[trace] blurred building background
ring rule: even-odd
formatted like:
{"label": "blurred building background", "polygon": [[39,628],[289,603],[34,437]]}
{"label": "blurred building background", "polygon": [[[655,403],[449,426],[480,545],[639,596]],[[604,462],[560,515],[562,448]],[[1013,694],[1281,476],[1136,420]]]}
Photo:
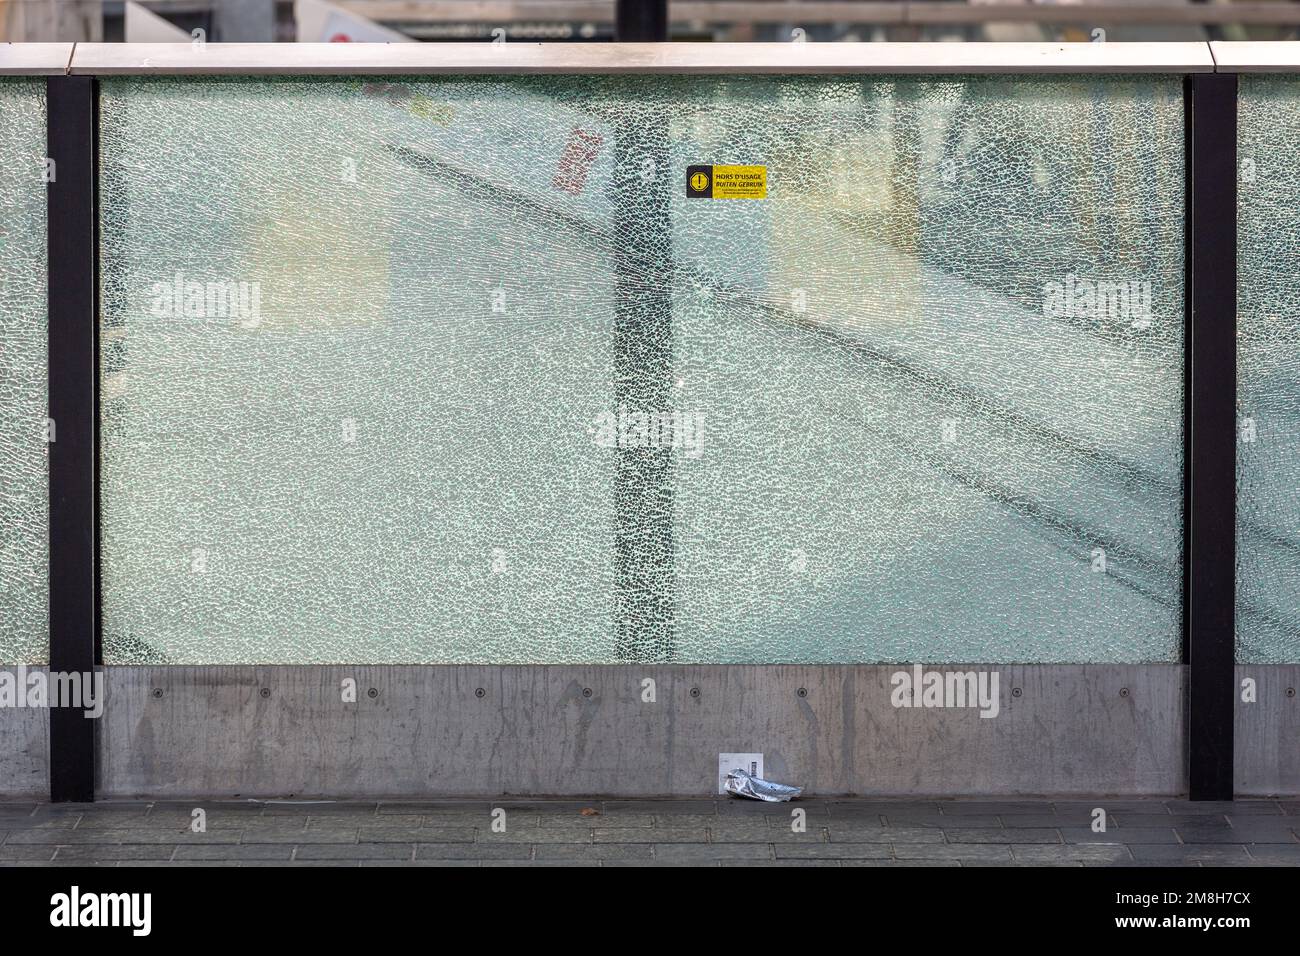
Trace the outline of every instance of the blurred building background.
{"label": "blurred building background", "polygon": [[[1147,41],[1221,39],[1291,39],[1300,27],[1300,4],[1284,0],[1213,1],[1153,0],[1090,2],[1083,0],[868,0],[679,0],[670,4],[670,38],[685,41],[785,41],[796,39],[825,42],[916,41]],[[185,33],[201,28],[210,41],[333,41],[397,39],[390,31],[416,41],[486,41],[502,30],[512,40],[585,42],[613,40],[615,0],[339,0],[332,4],[317,0],[83,0],[0,0],[0,41],[165,40],[168,24]]]}

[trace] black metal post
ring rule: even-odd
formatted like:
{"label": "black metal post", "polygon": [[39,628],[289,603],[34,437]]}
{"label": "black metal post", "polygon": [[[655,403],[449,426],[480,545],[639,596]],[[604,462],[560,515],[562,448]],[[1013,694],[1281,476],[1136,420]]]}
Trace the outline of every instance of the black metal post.
{"label": "black metal post", "polygon": [[1230,74],[1197,74],[1185,80],[1186,122],[1186,301],[1184,659],[1188,667],[1188,791],[1192,800],[1232,800],[1235,685],[1236,242],[1237,166],[1237,76]]}
{"label": "black metal post", "polygon": [[616,0],[614,35],[615,41],[628,42],[660,42],[668,40],[668,0]]}
{"label": "black metal post", "polygon": [[[90,77],[56,76],[47,80],[48,138],[51,178],[47,188],[48,248],[48,397],[53,440],[49,444],[49,664],[51,673],[80,674],[85,681],[97,664],[98,607],[96,578],[97,324],[96,82]],[[94,799],[94,721],[84,716],[82,701],[60,707],[50,694],[50,784],[52,801],[89,801]]]}

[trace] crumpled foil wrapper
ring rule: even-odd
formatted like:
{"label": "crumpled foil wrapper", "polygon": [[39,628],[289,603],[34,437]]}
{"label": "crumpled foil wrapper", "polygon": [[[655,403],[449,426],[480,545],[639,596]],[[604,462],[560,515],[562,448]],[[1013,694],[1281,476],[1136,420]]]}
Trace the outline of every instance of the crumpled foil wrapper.
{"label": "crumpled foil wrapper", "polygon": [[802,794],[802,787],[791,786],[765,780],[752,775],[744,770],[738,768],[728,772],[724,785],[726,792],[738,796],[769,802],[786,802]]}

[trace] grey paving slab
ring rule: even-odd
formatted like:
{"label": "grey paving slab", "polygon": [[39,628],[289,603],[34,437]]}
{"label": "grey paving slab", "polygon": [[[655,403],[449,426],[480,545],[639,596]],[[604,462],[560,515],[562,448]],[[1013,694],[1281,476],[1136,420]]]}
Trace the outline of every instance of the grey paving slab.
{"label": "grey paving slab", "polygon": [[828,828],[829,842],[836,843],[945,843],[944,830],[936,828],[923,828],[903,826],[876,828],[833,824]]}
{"label": "grey paving slab", "polygon": [[1011,844],[1011,851],[1014,859],[1023,863],[1045,863],[1057,860],[1077,860],[1097,862],[1127,862],[1133,859],[1128,847],[1123,845],[1049,844]]}
{"label": "grey paving slab", "polygon": [[800,859],[823,858],[836,859],[894,859],[892,844],[876,843],[834,843],[826,846],[818,845],[775,845],[775,854],[777,858]]}
{"label": "grey paving slab", "polygon": [[1165,813],[1170,802],[1163,798],[1133,799],[1114,799],[1102,796],[1083,799],[1061,800],[1050,801],[1050,805],[1059,813],[1080,814],[1089,816],[1094,808],[1100,807],[1106,811],[1108,815],[1121,812],[1146,813]]}
{"label": "grey paving slab", "polygon": [[1012,861],[1010,846],[1000,846],[974,844],[896,844],[894,847],[896,859],[951,859],[963,861]]}
{"label": "grey paving slab", "polygon": [[716,800],[705,798],[700,799],[638,800],[609,800],[602,803],[603,809],[613,812],[675,813],[714,814],[718,812]]}
{"label": "grey paving slab", "polygon": [[[166,828],[159,830],[131,829],[103,832],[116,835],[119,842],[126,844],[169,844],[183,845],[206,844],[233,845],[239,843],[243,836],[243,831],[227,829],[219,829],[196,833],[187,828],[183,829]],[[79,833],[91,831],[75,831]]]}
{"label": "grey paving slab", "polygon": [[[382,843],[386,842],[405,843],[472,843],[487,830],[481,831],[471,827],[378,827],[364,826],[353,832],[356,838],[351,842],[368,843]],[[311,837],[316,831],[305,831],[303,837]],[[495,834],[496,837],[505,837],[505,834]]]}
{"label": "grey paving slab", "polygon": [[1291,840],[1300,839],[1300,820],[1283,817],[1255,817],[1237,818],[1232,824],[1232,832],[1244,836],[1248,841],[1255,842],[1258,836],[1271,838],[1274,834],[1289,835]]}
{"label": "grey paving slab", "polygon": [[[79,816],[89,809],[106,806],[105,804],[83,803],[60,803],[56,804],[40,804],[33,813],[39,816],[53,817],[58,816]],[[124,809],[136,809],[136,805],[129,805]]]}
{"label": "grey paving slab", "polygon": [[[606,829],[617,828],[650,828],[656,823],[654,814],[632,813],[612,813],[593,816],[582,816],[578,814],[553,815],[545,814],[536,816],[536,825],[542,827],[566,827],[591,829],[598,827]],[[717,819],[717,816],[706,819]]]}
{"label": "grey paving slab", "polygon": [[728,860],[720,861],[719,865],[725,867],[749,866],[764,868],[797,867],[840,867],[841,861],[837,860],[815,859],[794,860],[790,859],[779,859],[767,861],[750,861]]}
{"label": "grey paving slab", "polygon": [[[420,827],[425,823],[425,816],[417,814],[394,814],[381,817],[373,813],[357,815],[334,812],[324,814],[310,814],[305,818],[306,829],[327,829],[353,827]],[[262,817],[260,822],[275,820],[277,817]]]}
{"label": "grey paving slab", "polygon": [[0,824],[0,830],[37,829],[75,829],[80,819],[80,815],[53,817],[35,816],[30,815],[18,818],[12,818]]}
{"label": "grey paving slab", "polygon": [[640,868],[640,866],[649,866],[649,868],[659,868],[659,866],[687,866],[690,864],[669,864],[669,862],[660,862],[657,860],[601,860],[601,869],[607,866],[618,869],[629,869]]}
{"label": "grey paving slab", "polygon": [[155,844],[119,844],[117,845],[80,845],[62,846],[57,849],[54,859],[62,861],[69,860],[126,860],[159,861],[171,859],[177,849],[177,845]]}
{"label": "grey paving slab", "polygon": [[[276,815],[272,816],[219,816],[224,828],[237,824],[238,828],[253,832],[261,831],[274,832],[302,832],[308,829],[309,818],[305,815],[295,817],[287,815]],[[366,818],[347,822],[334,821],[330,826],[321,825],[311,828],[315,830],[350,830],[354,832],[361,825],[370,821]]]}
{"label": "grey paving slab", "polygon": [[1056,828],[1016,828],[1012,837],[1006,829],[955,829],[943,831],[949,843],[994,844],[1008,844],[1012,838],[1017,843],[1028,844],[1033,843],[1050,844],[1063,843],[1062,837]]}
{"label": "grey paving slab", "polygon": [[693,863],[715,862],[723,859],[732,860],[752,860],[757,861],[774,859],[774,855],[770,844],[740,843],[711,845],[707,844],[691,843],[687,844],[654,844],[654,858],[660,862]]}
{"label": "grey paving slab", "polygon": [[6,845],[44,844],[49,845],[78,845],[89,844],[110,845],[123,843],[124,838],[134,843],[180,843],[183,836],[187,842],[238,843],[239,831],[223,831],[198,834],[167,831],[96,829],[80,830],[54,830],[34,829],[25,831],[11,832],[6,840]]}
{"label": "grey paving slab", "polygon": [[641,864],[630,861],[603,861],[600,865],[604,867],[613,867],[626,868],[636,866],[648,866],[652,868],[699,868],[703,867],[716,868],[721,865],[717,862],[700,862],[655,860],[648,864]]}
{"label": "grey paving slab", "polygon": [[87,814],[127,816],[145,814],[153,810],[154,804],[147,802],[115,802],[65,803],[39,805],[34,812],[38,815],[59,816],[74,816]]}
{"label": "grey paving slab", "polygon": [[962,866],[959,860],[924,860],[904,859],[900,860],[860,859],[842,859],[840,864],[845,867],[852,866],[877,867],[893,866],[904,867],[945,867],[954,868]]}
{"label": "grey paving slab", "polygon": [[[1227,805],[1228,809],[1223,812],[1231,813],[1261,816],[1272,815],[1285,815],[1285,811],[1279,800],[1273,799],[1241,799]],[[1190,801],[1183,801],[1178,804],[1171,804],[1171,806],[1195,806],[1196,804]]]}
{"label": "grey paving slab", "polygon": [[[575,805],[567,803],[559,803],[554,806],[544,805],[527,805],[522,812],[534,813],[540,817],[589,819],[588,818],[646,815],[641,811],[625,811],[606,809],[601,801],[592,801]],[[511,804],[494,805],[495,810],[498,806],[520,812],[519,808]]]}
{"label": "grey paving slab", "polygon": [[546,861],[528,860],[524,861],[510,860],[482,860],[478,864],[483,867],[598,867],[602,865],[602,861],[575,861],[553,860]]}
{"label": "grey paving slab", "polygon": [[745,827],[714,824],[708,828],[710,843],[742,843],[746,842],[767,843],[826,843],[826,827],[808,826],[804,832],[796,832],[788,827],[782,828],[769,827],[765,825]]}
{"label": "grey paving slab", "polygon": [[1141,844],[1128,847],[1136,860],[1163,861],[1180,861],[1208,863],[1224,862],[1233,860],[1249,859],[1245,845],[1149,845]]}
{"label": "grey paving slab", "polygon": [[[1107,827],[1136,828],[1195,825],[1208,828],[1219,827],[1226,829],[1230,826],[1228,818],[1221,814],[1151,813],[1116,813],[1107,815]],[[1283,817],[1278,816],[1279,825],[1285,825]],[[1252,820],[1259,818],[1248,816],[1240,819]],[[1080,821],[1089,825],[1090,820]],[[1263,819],[1274,819],[1269,816]]]}
{"label": "grey paving slab", "polygon": [[[60,861],[56,860],[48,861],[22,860],[0,864],[5,868],[26,868],[30,867],[51,868],[73,867],[78,868],[112,868],[118,865],[118,861]],[[161,862],[143,863],[140,865],[165,865]]]}
{"label": "grey paving slab", "polygon": [[1294,863],[1286,864],[1279,862],[1258,861],[1248,855],[1242,856],[1231,855],[1216,859],[1212,861],[1208,860],[1200,862],[1200,866],[1207,868],[1249,868],[1295,866]]}
{"label": "grey paving slab", "polygon": [[1088,825],[1091,821],[1091,816],[1074,814],[1060,814],[1051,812],[1032,814],[1012,814],[1004,816],[998,818],[1003,828],[1012,829],[1056,828],[1063,826]]}
{"label": "grey paving slab", "polygon": [[653,859],[652,844],[544,844],[536,846],[533,858],[537,860],[637,860],[649,862]]}
{"label": "grey paving slab", "polygon": [[[506,832],[494,832],[487,828],[477,830],[477,842],[483,844],[506,843],[522,843],[536,845],[544,844],[583,843],[589,844],[593,842],[592,830],[588,829],[561,827],[557,828],[533,827],[509,827]],[[631,839],[650,841],[648,827],[642,836],[639,830],[606,830],[605,842],[626,842]]]}
{"label": "grey paving slab", "polygon": [[1090,827],[1062,827],[1058,829],[1065,843],[1155,844],[1175,844],[1179,842],[1173,826],[1167,827],[1135,828],[1108,827],[1105,832],[1093,832]]}
{"label": "grey paving slab", "polygon": [[991,816],[1012,815],[1022,813],[1041,813],[1043,804],[1039,801],[1008,801],[971,800],[967,801],[939,801],[939,808],[944,815],[976,815]]}
{"label": "grey paving slab", "polygon": [[940,813],[940,802],[933,800],[893,800],[885,801],[869,800],[839,801],[831,801],[825,806],[832,817],[850,815],[873,814],[877,815],[904,812],[918,814],[932,814],[936,815]]}
{"label": "grey paving slab", "polygon": [[534,845],[514,843],[490,844],[417,843],[415,859],[427,861],[441,860],[445,861],[491,859],[531,859],[534,852]]}
{"label": "grey paving slab", "polygon": [[159,819],[152,819],[147,812],[133,812],[128,814],[116,813],[105,813],[90,811],[73,820],[66,818],[48,821],[46,827],[66,828],[70,825],[77,829],[112,829],[135,828],[156,828],[166,826],[180,827],[189,825],[191,818]]}
{"label": "grey paving slab", "polygon": [[639,830],[625,829],[611,829],[597,828],[594,832],[595,842],[619,843],[628,842],[639,842],[655,844],[666,843],[709,843],[709,830],[704,828],[655,828]]}
{"label": "grey paving slab", "polygon": [[414,858],[414,843],[365,843],[352,845],[342,844],[317,844],[300,846],[295,849],[293,857],[294,861],[338,859],[355,861],[379,859],[406,860]]}
{"label": "grey paving slab", "polygon": [[407,814],[420,815],[446,815],[475,814],[490,815],[494,805],[489,801],[480,800],[470,801],[449,801],[379,803],[376,808],[377,815]]}
{"label": "grey paving slab", "polygon": [[0,845],[0,864],[6,864],[17,861],[51,860],[57,849],[56,845]]}
{"label": "grey paving slab", "polygon": [[1222,816],[1230,812],[1271,815],[1277,812],[1271,802],[1231,801],[1208,801],[1168,800],[1163,803],[1169,813]]}
{"label": "grey paving slab", "polygon": [[368,861],[364,860],[359,863],[361,868],[374,867],[465,867],[478,868],[481,864],[479,859],[446,859],[436,860],[394,861],[372,860]]}
{"label": "grey paving slab", "polygon": [[[462,827],[490,829],[494,822],[504,821],[508,828],[535,827],[540,826],[540,818],[538,814],[525,811],[511,811],[494,815],[490,809],[482,812],[427,814],[423,816],[421,826],[435,828],[449,828]],[[382,827],[390,826],[389,819],[398,815],[380,815],[373,821],[369,821],[367,825]]]}
{"label": "grey paving slab", "polygon": [[[705,797],[675,800],[443,800],[424,802],[279,802],[192,800],[55,805],[28,803],[0,803],[0,865],[223,865],[530,865],[626,865],[685,866],[753,865],[1128,866],[1300,866],[1300,811],[1299,801],[1256,800],[1204,804],[1172,799],[1110,801],[1104,797],[1073,800],[812,800],[783,805]],[[1092,807],[1107,809],[1107,833],[1091,831]],[[492,832],[494,808],[506,809],[506,833]],[[205,811],[206,832],[192,832],[193,808]],[[791,828],[792,810],[802,810],[807,829],[798,833]]]}
{"label": "grey paving slab", "polygon": [[993,814],[916,814],[905,812],[884,814],[886,824],[893,826],[932,827],[939,829],[972,828],[989,828],[1002,826],[1001,816]]}
{"label": "grey paving slab", "polygon": [[654,824],[655,828],[672,829],[704,829],[715,824],[722,825],[732,825],[732,818],[713,814],[684,813],[680,814],[661,813],[654,815]]}
{"label": "grey paving slab", "polygon": [[[1293,816],[1281,814],[1274,816],[1233,812],[1225,815],[1227,822],[1232,826],[1267,825],[1276,825],[1294,828],[1300,828],[1300,820]],[[1199,818],[1186,817],[1186,822],[1199,822]]]}
{"label": "grey paving slab", "polygon": [[1247,854],[1254,860],[1300,865],[1300,844],[1293,845],[1279,844],[1255,844],[1246,846]]}
{"label": "grey paving slab", "polygon": [[[284,827],[284,822],[274,823],[258,815],[235,814],[218,811],[205,813],[203,817],[195,817],[188,813],[183,815],[168,813],[160,815],[155,814],[125,819],[116,824],[117,828],[130,829],[162,829],[191,830],[199,820],[207,830],[222,829],[242,829],[252,826]],[[78,825],[77,829],[87,829],[95,826],[111,828],[115,825],[111,820],[98,821],[85,816]]]}
{"label": "grey paving slab", "polygon": [[[732,820],[756,820],[766,818],[774,814],[787,814],[795,805],[791,803],[780,803],[752,802],[748,801],[743,804],[731,806],[724,804],[718,806],[716,815],[722,818]],[[806,811],[810,809],[817,815],[817,807],[800,807]]]}
{"label": "grey paving slab", "polygon": [[[838,817],[830,812],[830,807],[826,805],[806,805],[801,802],[789,802],[791,803],[769,805],[774,809],[764,809],[761,814],[771,823],[790,820],[793,810],[801,810],[805,818],[811,822],[827,823],[834,819],[845,819],[843,815]],[[723,817],[730,814],[718,814]],[[864,815],[850,815],[860,817]]]}
{"label": "grey paving slab", "polygon": [[199,868],[238,868],[253,865],[264,865],[287,866],[292,865],[287,861],[273,863],[249,862],[234,860],[177,860],[173,859],[164,861],[126,860],[118,861],[114,864],[105,863],[101,865],[114,865],[118,867]]}
{"label": "grey paving slab", "polygon": [[[988,861],[972,860],[970,861],[961,861],[964,868],[972,867],[995,868],[1012,868],[1023,867],[1028,864],[1017,861]],[[1032,864],[1036,867],[1069,868],[1083,868],[1084,862],[1077,860],[1063,859],[1042,861]]]}
{"label": "grey paving slab", "polygon": [[[250,844],[353,844],[358,842],[358,829],[328,830],[295,830],[291,831],[259,829],[241,831],[242,838],[240,842]],[[406,842],[413,842],[409,837]]]}
{"label": "grey paving slab", "polygon": [[328,802],[326,803],[291,804],[265,804],[261,815],[268,817],[299,817],[304,815],[314,818],[336,818],[345,817],[352,820],[377,816],[378,804],[368,803],[353,804]]}
{"label": "grey paving slab", "polygon": [[294,846],[285,844],[243,844],[238,846],[220,845],[192,845],[176,847],[173,859],[178,860],[210,861],[215,860],[289,860],[292,856]]}
{"label": "grey paving slab", "polygon": [[1203,864],[1196,860],[1170,860],[1166,861],[1152,860],[1134,860],[1121,863],[1084,861],[1085,868],[1101,867],[1152,868],[1177,867],[1186,868],[1201,868]]}
{"label": "grey paving slab", "polygon": [[291,868],[298,867],[357,867],[361,861],[342,859],[319,860],[311,859],[309,860],[292,860],[284,863],[265,861],[242,861],[239,866],[282,866]]}
{"label": "grey paving slab", "polygon": [[1183,842],[1190,844],[1213,843],[1227,843],[1294,844],[1298,842],[1294,829],[1284,826],[1271,826],[1241,825],[1234,827],[1207,827],[1194,824],[1176,827],[1176,831]]}
{"label": "grey paving slab", "polygon": [[[198,798],[190,800],[171,800],[154,802],[147,804],[151,814],[174,814],[187,816],[196,808],[202,808],[210,812],[217,810],[226,815],[238,814],[250,817],[263,815],[268,812],[268,804],[262,801],[244,801],[212,800]],[[102,808],[110,804],[97,803],[81,805],[88,808]],[[297,805],[293,812],[296,814],[306,812],[304,807]],[[129,806],[115,801],[111,806]],[[358,806],[352,803],[345,806]]]}
{"label": "grey paving slab", "polygon": [[[602,810],[602,803],[598,801],[581,801],[565,800],[543,801],[525,801],[506,799],[489,802],[489,814],[492,809],[503,808],[509,813],[560,814],[579,815],[583,809]],[[619,808],[611,807],[609,812],[613,812]],[[652,813],[654,811],[632,811]]]}

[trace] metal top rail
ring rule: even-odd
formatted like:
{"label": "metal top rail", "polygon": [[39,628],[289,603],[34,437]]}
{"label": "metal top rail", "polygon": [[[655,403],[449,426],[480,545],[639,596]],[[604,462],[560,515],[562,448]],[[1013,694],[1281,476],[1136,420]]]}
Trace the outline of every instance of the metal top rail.
{"label": "metal top rail", "polygon": [[9,75],[55,75],[64,74],[69,68],[74,47],[74,43],[13,43],[5,42],[0,44],[0,76]]}
{"label": "metal top rail", "polygon": [[1267,72],[1300,72],[1300,42],[1294,41],[1256,42],[1231,41],[1212,41],[1210,45],[1216,64],[1217,72],[1234,73]]}
{"label": "metal top rail", "polygon": [[0,75],[145,75],[548,74],[996,74],[1019,73],[1086,74],[1300,72],[1300,42],[1213,42],[1073,43],[546,43],[296,43],[206,43],[0,43]]}
{"label": "metal top rail", "polygon": [[242,43],[222,44],[135,44],[79,43],[73,52],[69,73],[82,75],[207,74],[648,74],[756,74],[1189,73],[1214,72],[1214,63],[1208,45],[1202,42],[1166,43],[648,43],[586,44],[509,42],[500,44]]}

